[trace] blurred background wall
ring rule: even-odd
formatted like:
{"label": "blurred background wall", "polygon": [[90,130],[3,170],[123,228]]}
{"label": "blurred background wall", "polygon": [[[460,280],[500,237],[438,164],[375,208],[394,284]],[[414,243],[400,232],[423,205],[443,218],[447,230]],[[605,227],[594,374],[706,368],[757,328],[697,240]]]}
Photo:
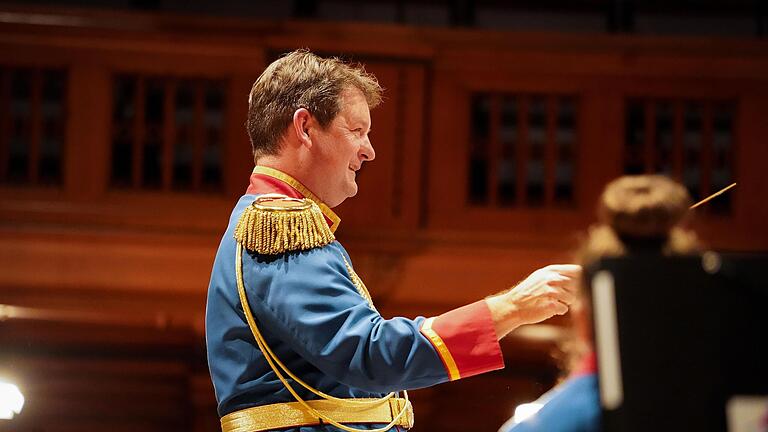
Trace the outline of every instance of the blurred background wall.
{"label": "blurred background wall", "polygon": [[[0,420],[0,431],[213,431],[219,426],[206,364],[203,322],[207,282],[215,250],[234,202],[244,192],[253,162],[244,126],[249,88],[266,65],[282,53],[302,47],[364,63],[386,89],[384,104],[373,112],[372,139],[378,158],[359,174],[360,194],[338,208],[343,222],[339,234],[384,316],[434,315],[508,287],[540,265],[568,261],[581,231],[593,220],[596,198],[607,181],[624,173],[663,172],[681,181],[699,199],[737,180],[739,186],[696,212],[693,223],[709,246],[728,251],[768,251],[768,182],[763,168],[768,155],[768,50],[765,3],[755,0],[648,1],[608,0],[489,1],[313,0],[276,1],[84,0],[0,4],[0,379],[17,383],[27,399],[23,412],[11,420]],[[569,328],[567,317],[527,327],[503,341],[506,370],[415,392],[416,431],[495,431],[519,403],[533,400],[557,381]]]}

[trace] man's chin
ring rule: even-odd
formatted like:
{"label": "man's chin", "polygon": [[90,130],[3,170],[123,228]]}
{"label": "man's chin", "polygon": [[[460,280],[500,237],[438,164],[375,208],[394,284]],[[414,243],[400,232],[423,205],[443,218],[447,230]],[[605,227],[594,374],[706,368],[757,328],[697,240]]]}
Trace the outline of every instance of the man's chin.
{"label": "man's chin", "polygon": [[333,208],[341,204],[349,198],[353,197],[357,194],[358,190],[357,186],[355,183],[354,187],[349,189],[345,194],[346,195],[342,197],[337,201],[339,202],[326,202],[325,204],[332,208]]}
{"label": "man's chin", "polygon": [[347,186],[345,196],[346,194],[346,198],[350,198],[355,196],[358,192],[358,186],[355,180],[348,182]]}

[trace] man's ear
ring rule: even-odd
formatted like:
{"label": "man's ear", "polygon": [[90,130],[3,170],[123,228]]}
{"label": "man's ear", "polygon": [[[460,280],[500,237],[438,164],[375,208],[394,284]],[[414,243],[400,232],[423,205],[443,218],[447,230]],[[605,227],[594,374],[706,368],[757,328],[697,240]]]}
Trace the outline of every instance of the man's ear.
{"label": "man's ear", "polygon": [[293,124],[293,130],[297,138],[301,144],[311,148],[312,142],[309,135],[309,131],[311,124],[313,121],[311,114],[306,108],[299,108],[294,112],[292,126]]}

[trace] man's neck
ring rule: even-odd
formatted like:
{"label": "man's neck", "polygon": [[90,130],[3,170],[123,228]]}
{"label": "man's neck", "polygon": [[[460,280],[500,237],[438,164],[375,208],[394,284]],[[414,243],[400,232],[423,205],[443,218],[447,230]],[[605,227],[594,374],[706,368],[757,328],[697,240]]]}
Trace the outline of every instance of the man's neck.
{"label": "man's neck", "polygon": [[261,166],[278,170],[290,176],[302,184],[321,200],[325,201],[320,191],[316,189],[313,174],[310,168],[312,166],[308,163],[304,163],[301,157],[295,157],[291,158],[283,156],[267,156],[260,158],[257,162],[257,166]]}

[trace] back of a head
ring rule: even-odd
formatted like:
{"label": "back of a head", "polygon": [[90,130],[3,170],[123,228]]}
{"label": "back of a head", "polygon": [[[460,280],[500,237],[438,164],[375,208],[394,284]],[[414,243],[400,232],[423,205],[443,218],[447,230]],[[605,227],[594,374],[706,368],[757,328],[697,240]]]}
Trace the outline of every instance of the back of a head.
{"label": "back of a head", "polygon": [[370,108],[377,106],[381,101],[382,89],[374,76],[367,73],[361,65],[345,63],[337,58],[322,58],[306,50],[296,50],[285,55],[271,63],[254,83],[250,92],[247,128],[255,161],[261,156],[279,154],[282,136],[292,120],[294,112],[300,108],[306,108],[322,127],[327,126],[340,111],[340,96],[347,88],[356,88],[364,95]]}
{"label": "back of a head", "polygon": [[[590,267],[602,258],[617,257],[639,254],[668,255],[684,255],[698,252],[698,242],[694,234],[682,226],[688,214],[691,201],[689,194],[683,186],[666,177],[657,175],[622,176],[606,185],[597,206],[598,222],[590,227],[576,254],[575,261],[586,268]],[[564,348],[569,366],[572,370],[590,349],[588,341],[593,337],[586,309],[582,306],[591,304],[585,278],[583,279],[581,293],[586,299],[573,307],[580,312],[572,315],[576,329],[575,337],[564,342]],[[588,278],[588,271],[582,277]]]}
{"label": "back of a head", "polygon": [[622,176],[607,185],[598,203],[598,224],[592,226],[579,252],[579,260],[584,264],[589,264],[603,257],[620,256],[637,253],[646,253],[671,255],[688,254],[698,251],[698,243],[694,234],[682,226],[688,214],[691,201],[689,194],[682,185],[664,176],[658,175]]}

